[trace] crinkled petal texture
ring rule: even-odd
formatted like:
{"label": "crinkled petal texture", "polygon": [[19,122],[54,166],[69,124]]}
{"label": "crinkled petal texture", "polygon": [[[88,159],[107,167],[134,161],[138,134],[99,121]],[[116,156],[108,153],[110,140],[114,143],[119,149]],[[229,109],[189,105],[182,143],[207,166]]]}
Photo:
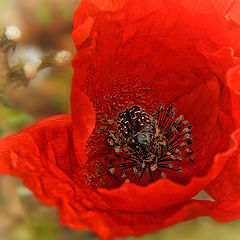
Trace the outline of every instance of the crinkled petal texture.
{"label": "crinkled petal texture", "polygon": [[[85,180],[82,173],[84,170],[79,168],[73,151],[72,138],[71,115],[59,115],[42,121],[16,135],[1,139],[0,144],[0,172],[21,178],[26,186],[33,191],[37,198],[46,204],[56,206],[60,212],[60,222],[75,229],[89,229],[97,233],[103,239],[113,239],[120,236],[134,235],[138,236],[179,222],[180,221],[187,220],[200,216],[209,215],[221,222],[232,220],[240,217],[240,201],[227,201],[215,202],[195,200],[189,200],[164,208],[159,208],[158,202],[153,199],[156,194],[156,189],[152,187],[146,189],[147,193],[151,197],[143,199],[135,199],[137,204],[141,206],[142,210],[132,207],[130,211],[125,211],[107,206],[104,199],[98,193],[94,193],[83,183]],[[236,140],[240,138],[240,132],[236,132],[233,136],[232,141],[232,146],[229,151],[218,156],[221,158],[226,158],[230,155],[236,154],[239,149],[239,144]],[[124,194],[134,193],[140,195],[141,189],[128,184]],[[115,201],[116,207],[123,200],[119,195]],[[153,208],[147,208],[143,205],[154,204]],[[79,174],[75,177],[76,168]],[[96,204],[92,198],[96,198]]]}
{"label": "crinkled petal texture", "polygon": [[[169,105],[173,102],[179,113],[184,115],[194,127],[194,148],[197,162],[191,166],[186,166],[174,183],[165,178],[145,187],[128,184],[114,190],[100,189],[104,184],[100,175],[96,178],[89,176],[89,183],[97,188],[98,196],[112,209],[126,213],[132,212],[141,213],[169,209],[174,205],[185,202],[210,183],[222,170],[229,159],[233,158],[238,145],[237,133],[233,137],[235,144],[231,144],[230,137],[239,125],[231,91],[226,82],[226,72],[238,63],[240,29],[238,23],[238,13],[236,4],[232,1],[192,1],[160,0],[156,1],[134,0],[105,1],[83,0],[75,14],[73,36],[78,53],[73,63],[75,71],[71,101],[72,105],[74,145],[78,161],[81,166],[90,165],[92,175],[99,168],[99,164],[105,164],[105,158],[108,151],[106,140],[106,132],[109,128],[108,121],[133,104],[142,106],[148,112],[152,112],[157,109],[159,104]],[[131,229],[128,233],[137,234],[137,228],[150,229],[150,227],[135,224],[131,224]],[[129,225],[132,220],[126,215],[124,221]],[[126,230],[122,226],[121,231],[123,237]],[[93,205],[101,207],[98,200]],[[81,122],[87,123],[78,128]],[[207,192],[212,195],[211,191]]]}
{"label": "crinkled petal texture", "polygon": [[72,184],[72,180],[67,176],[67,172],[70,171],[70,165],[72,153],[71,118],[71,114],[69,114],[52,117],[42,121],[31,127],[30,127],[16,135],[10,136],[0,140],[0,173],[9,174],[15,176],[20,177],[25,185],[32,190],[40,200],[47,204],[55,205],[59,204],[69,197],[74,197],[75,191]]}
{"label": "crinkled petal texture", "polygon": [[[231,156],[225,165],[224,169],[218,177],[206,187],[206,191],[215,199],[219,201],[240,201],[240,180],[239,182],[240,176],[240,148],[236,148]],[[232,91],[233,112],[236,118],[237,123],[239,124],[240,114],[240,67],[238,66],[229,70],[227,74],[227,78],[229,87]],[[235,135],[235,141],[240,143],[240,136],[239,131]]]}
{"label": "crinkled petal texture", "polygon": [[[238,184],[240,143],[239,120],[239,66],[234,66],[239,63],[240,38],[239,13],[236,1],[215,0],[83,0],[74,17],[73,37],[78,51],[73,63],[75,71],[71,98],[72,116],[68,114],[53,117],[42,121],[18,134],[1,140],[0,145],[0,172],[22,178],[25,185],[30,188],[42,202],[55,206],[60,210],[60,222],[75,229],[90,229],[106,240],[129,235],[137,236],[169,226],[173,224],[200,216],[210,216],[221,222],[240,218],[239,182]],[[150,113],[156,110],[161,102],[165,105],[174,103],[179,113],[184,115],[194,127],[193,134],[196,163],[184,165],[183,172],[173,180],[161,179],[146,186],[140,186],[130,183],[111,189],[111,182],[106,182],[103,173],[108,171],[106,157],[109,146],[106,141],[106,135],[109,128],[108,122],[132,104],[141,106]],[[202,189],[206,190],[216,201],[191,200]]]}

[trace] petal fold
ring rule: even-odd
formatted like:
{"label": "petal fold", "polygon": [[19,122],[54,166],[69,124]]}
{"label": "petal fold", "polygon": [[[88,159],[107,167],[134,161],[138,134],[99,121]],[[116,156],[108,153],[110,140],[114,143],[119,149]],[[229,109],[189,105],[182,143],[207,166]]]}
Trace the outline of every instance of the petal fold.
{"label": "petal fold", "polygon": [[68,176],[67,173],[71,168],[71,163],[74,157],[74,153],[71,153],[72,145],[71,114],[64,114],[45,119],[15,135],[0,139],[0,172],[21,178],[24,184],[27,187],[32,190],[37,197],[43,202],[47,204],[56,205],[57,202],[74,195],[74,185],[72,181]]}

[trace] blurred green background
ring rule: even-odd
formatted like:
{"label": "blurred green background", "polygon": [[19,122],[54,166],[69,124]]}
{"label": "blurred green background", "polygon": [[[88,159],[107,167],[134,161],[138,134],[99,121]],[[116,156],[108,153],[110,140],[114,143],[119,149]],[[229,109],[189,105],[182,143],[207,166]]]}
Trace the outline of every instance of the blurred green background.
{"label": "blurred green background", "polygon": [[[64,49],[69,51],[74,55],[75,51],[71,36],[72,22],[72,18],[74,11],[81,0],[0,0],[0,27],[11,25],[16,25],[22,30],[23,38],[15,54],[12,59],[13,63],[20,61],[29,60],[35,61],[45,52],[51,49],[61,50]],[[89,231],[74,231],[66,227],[60,226],[58,222],[58,212],[53,208],[47,207],[38,202],[34,197],[31,192],[22,185],[20,180],[7,176],[0,176],[0,240],[64,240],[97,239],[99,238]],[[62,113],[70,112],[69,98],[70,94],[72,70],[70,66],[63,69],[56,68],[48,69],[39,74],[37,78],[33,79],[27,87],[21,86],[15,87],[10,85],[1,98],[0,107],[0,137],[7,136],[18,132],[22,129],[46,117]],[[208,240],[215,238],[219,240],[240,240],[240,221],[236,221],[225,224],[220,224],[215,222],[209,218],[203,217],[192,221],[181,223],[167,229],[138,238],[130,237],[126,239],[158,240],[171,240],[175,239],[192,240]],[[3,68],[0,68],[0,84],[6,73]]]}

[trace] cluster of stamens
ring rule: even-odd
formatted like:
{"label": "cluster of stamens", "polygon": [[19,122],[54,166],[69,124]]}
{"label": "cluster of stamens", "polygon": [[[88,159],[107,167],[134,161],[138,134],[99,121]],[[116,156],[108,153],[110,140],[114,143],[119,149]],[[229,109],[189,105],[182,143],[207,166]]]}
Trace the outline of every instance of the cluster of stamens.
{"label": "cluster of stamens", "polygon": [[182,168],[179,165],[175,168],[176,163],[182,162],[185,159],[193,163],[195,159],[192,155],[193,151],[190,146],[193,142],[193,138],[191,134],[192,127],[186,119],[185,121],[183,115],[175,117],[177,110],[172,105],[166,109],[161,104],[158,111],[150,115],[143,109],[139,106],[135,106],[128,108],[123,112],[119,114],[117,122],[117,127],[116,131],[110,131],[108,139],[110,146],[114,147],[116,154],[120,154],[123,161],[115,166],[110,167],[109,172],[110,175],[115,175],[117,170],[121,172],[121,177],[127,182],[136,177],[138,177],[138,179],[134,181],[139,184],[144,174],[148,172],[152,182],[158,178],[157,175],[164,178],[167,176],[166,171],[173,171],[177,173],[182,172]]}

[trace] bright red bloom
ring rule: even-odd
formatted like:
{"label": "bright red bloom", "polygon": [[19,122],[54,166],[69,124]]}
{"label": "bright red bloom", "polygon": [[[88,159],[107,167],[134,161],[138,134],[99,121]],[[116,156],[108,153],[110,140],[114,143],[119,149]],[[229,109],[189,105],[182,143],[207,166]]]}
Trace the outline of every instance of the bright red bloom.
{"label": "bright red bloom", "polygon": [[[0,140],[0,172],[22,178],[24,184],[34,192],[38,199],[47,204],[56,206],[59,210],[61,223],[69,226],[74,229],[89,229],[95,232],[103,239],[110,239],[132,235],[137,236],[200,216],[210,216],[221,222],[229,221],[240,217],[240,146],[240,120],[240,69],[238,56],[240,55],[240,7],[237,1],[219,0],[83,0],[75,14],[73,36],[78,52],[73,62],[74,74],[71,100],[72,106],[72,114],[56,116],[42,121],[16,135]],[[131,102],[140,106],[150,113],[158,108],[160,103],[167,105],[174,104],[178,110],[194,127],[194,148],[196,160],[194,164],[185,164],[181,173],[172,181],[166,177],[146,186],[139,186],[133,183],[117,185],[118,179],[108,176],[109,164],[106,152],[109,147],[106,139],[109,125],[106,124],[106,119],[112,119],[127,108]],[[192,200],[194,196],[203,189],[216,201]]]}

